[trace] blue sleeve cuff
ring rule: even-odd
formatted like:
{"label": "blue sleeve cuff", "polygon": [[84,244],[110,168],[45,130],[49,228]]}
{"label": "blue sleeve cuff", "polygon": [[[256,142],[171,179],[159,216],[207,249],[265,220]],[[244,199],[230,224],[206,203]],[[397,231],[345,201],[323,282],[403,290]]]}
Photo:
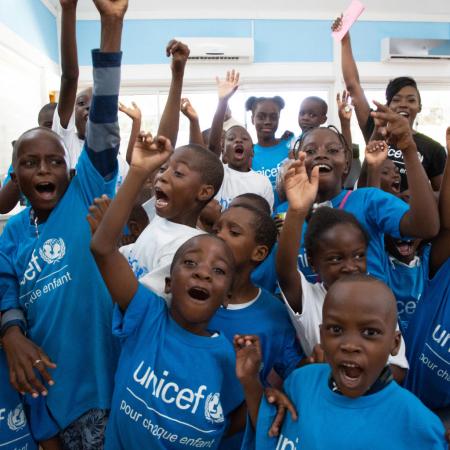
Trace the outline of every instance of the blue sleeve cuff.
{"label": "blue sleeve cuff", "polygon": [[93,49],[91,52],[92,56],[92,60],[94,68],[111,67],[120,67],[122,59],[122,52],[101,52],[100,49]]}

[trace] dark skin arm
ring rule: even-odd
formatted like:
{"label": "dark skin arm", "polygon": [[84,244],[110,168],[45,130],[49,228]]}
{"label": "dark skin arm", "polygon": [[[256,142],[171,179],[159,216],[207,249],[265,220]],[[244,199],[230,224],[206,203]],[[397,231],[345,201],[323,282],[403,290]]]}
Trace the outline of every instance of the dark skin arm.
{"label": "dark skin arm", "polygon": [[16,183],[15,183],[10,180],[0,189],[0,214],[7,214],[16,206],[20,199],[20,191]]}
{"label": "dark skin arm", "polygon": [[219,99],[218,104],[211,127],[208,148],[219,157],[220,157],[223,126],[225,115],[227,109],[229,98],[237,91],[239,84],[239,72],[231,71],[227,72],[225,80],[221,80],[216,76],[216,81]]}
{"label": "dark skin arm", "polygon": [[168,57],[172,55],[172,65],[171,63],[172,78],[167,101],[163,112],[158,130],[158,135],[167,137],[175,147],[179,128],[179,112],[184,73],[185,67],[190,51],[186,45],[176,40],[171,40],[166,47],[166,53]]}
{"label": "dark skin arm", "polygon": [[278,278],[280,286],[289,304],[294,311],[298,313],[302,313],[302,292],[301,279],[298,269],[298,256],[301,240],[303,224],[308,213],[317,195],[319,176],[319,168],[317,165],[313,170],[311,176],[311,180],[309,180],[304,164],[305,154],[299,153],[299,160],[292,163],[287,172],[284,179],[284,186],[289,206],[279,239],[279,246],[276,258],[276,265]]}
{"label": "dark skin arm", "polygon": [[129,165],[131,162],[133,149],[141,128],[141,122],[142,116],[141,111],[135,102],[132,102],[132,106],[128,107],[123,104],[119,102],[119,110],[127,115],[132,121],[132,127],[129,141],[126,154],[126,161]]}
{"label": "dark skin arm", "polygon": [[151,134],[141,134],[136,142],[129,171],[115,198],[108,207],[105,198],[96,199],[88,217],[93,235],[91,242],[91,250],[107,287],[113,299],[124,312],[138,289],[138,282],[126,259],[120,253],[118,249],[118,243],[127,220],[142,188],[150,174],[161,166],[170,156],[173,150],[169,140],[163,137],[158,137],[153,140]]}
{"label": "dark skin arm", "polygon": [[78,83],[79,72],[77,52],[76,33],[76,14],[77,0],[60,0],[62,14],[61,19],[61,65],[62,71],[60,89],[60,94],[57,108],[61,126],[66,129],[74,110]]}
{"label": "dark skin arm", "polygon": [[[430,277],[432,277],[439,269],[442,265],[450,256],[450,165],[448,158],[444,170],[439,199],[440,230],[438,236],[433,240],[430,259]],[[448,127],[446,131],[446,139],[447,151],[450,151],[450,127]]]}
{"label": "dark skin arm", "polygon": [[412,136],[412,131],[406,118],[392,111],[388,107],[375,102],[378,109],[370,114],[376,119],[377,133],[387,139],[388,144],[402,151],[406,169],[410,196],[410,209],[403,217],[400,223],[400,232],[404,236],[420,237],[424,239],[430,239],[436,236],[439,230],[439,217],[436,202],[427,176],[417,155],[417,148]]}
{"label": "dark skin arm", "polygon": [[204,146],[205,145],[202,134],[200,128],[198,115],[196,111],[191,104],[188,98],[182,98],[180,108],[181,112],[188,118],[190,125],[190,138],[189,140],[190,144],[195,144]]}

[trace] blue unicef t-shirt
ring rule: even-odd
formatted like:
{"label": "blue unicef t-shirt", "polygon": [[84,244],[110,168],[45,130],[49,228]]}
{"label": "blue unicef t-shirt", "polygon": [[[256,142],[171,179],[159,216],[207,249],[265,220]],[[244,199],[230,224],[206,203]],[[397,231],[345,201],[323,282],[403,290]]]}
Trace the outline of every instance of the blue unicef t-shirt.
{"label": "blue unicef t-shirt", "polygon": [[410,322],[405,337],[406,350],[410,368],[404,386],[416,395],[429,407],[434,409],[450,407],[450,257],[441,267],[431,280],[427,282],[424,292],[415,313]]}
{"label": "blue unicef t-shirt", "polygon": [[[400,231],[400,222],[404,215],[409,209],[409,205],[396,197],[377,188],[362,188],[354,191],[343,190],[331,200],[332,208],[340,208],[354,215],[368,233],[370,239],[367,254],[367,271],[373,276],[389,284],[388,270],[389,262],[384,243],[384,233],[398,239],[402,237]],[[308,280],[313,283],[318,281],[318,276],[314,273],[309,265],[304,246],[304,238],[307,226],[305,222],[302,233],[302,243],[298,258],[299,268]],[[287,203],[279,206],[283,209],[287,210]]]}
{"label": "blue unicef t-shirt", "polygon": [[[118,347],[111,333],[112,301],[89,248],[91,234],[86,217],[88,209],[94,198],[105,194],[113,196],[116,179],[107,182],[96,170],[85,151],[82,151],[77,167],[77,173],[64,194],[45,222],[36,226],[30,223],[30,208],[26,209],[9,220],[0,239],[0,250],[9,260],[8,268],[4,263],[2,270],[3,275],[9,270],[9,276],[2,276],[1,283],[7,285],[1,301],[1,309],[22,308],[26,315],[29,338],[43,349],[58,366],[51,373],[56,383],[49,390],[44,404],[59,428],[63,429],[87,411],[94,408],[109,409],[113,389],[113,379],[118,353]],[[35,438],[41,439],[39,431],[30,423]]]}
{"label": "blue unicef t-shirt", "polygon": [[429,265],[430,245],[427,245],[416,259],[412,265],[407,265],[389,256],[389,263],[388,267],[389,273],[389,285],[393,292],[397,301],[398,320],[403,336],[405,333],[409,323],[415,312],[419,301],[424,291],[425,283],[428,278]]}
{"label": "blue unicef t-shirt", "polygon": [[235,356],[233,348],[224,336],[211,337],[195,335],[182,328],[171,318],[165,301],[140,284],[124,315],[116,305],[112,332],[121,339],[122,347],[116,376],[112,407],[107,427],[105,449],[141,450],[146,449],[174,449],[217,448],[228,425],[228,415],[243,402],[243,393],[235,374]]}
{"label": "blue unicef t-shirt", "polygon": [[256,449],[307,449],[315,449],[319,450],[338,449],[358,450],[362,449],[379,450],[391,449],[402,450],[447,450],[447,444],[444,438],[444,428],[439,419],[420,402],[416,397],[393,381],[383,389],[373,394],[356,398],[350,398],[334,392],[327,386],[331,368],[326,364],[314,364],[295,370],[285,382],[284,390],[293,403],[298,414],[298,420],[294,422],[289,412],[286,415],[278,438],[269,438],[268,431],[277,411],[263,399],[259,409],[256,436]]}
{"label": "blue unicef t-shirt", "polygon": [[294,370],[302,358],[302,353],[296,338],[296,334],[285,306],[281,301],[262,288],[256,301],[249,306],[241,309],[219,308],[209,323],[209,329],[222,332],[231,343],[235,334],[256,334],[260,338],[263,360],[263,364],[260,374],[262,383],[266,384],[268,376],[272,368],[284,379]]}
{"label": "blue unicef t-shirt", "polygon": [[5,450],[37,450],[37,445],[31,435],[26,418],[22,401],[19,394],[12,387],[9,382],[9,373],[5,356],[2,349],[0,347],[0,449]]}

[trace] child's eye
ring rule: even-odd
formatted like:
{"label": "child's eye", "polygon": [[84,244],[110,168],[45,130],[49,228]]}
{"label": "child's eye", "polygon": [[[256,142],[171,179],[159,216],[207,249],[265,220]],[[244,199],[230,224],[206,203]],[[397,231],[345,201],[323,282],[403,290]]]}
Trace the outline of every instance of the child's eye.
{"label": "child's eye", "polygon": [[379,330],[372,328],[367,328],[362,331],[363,336],[368,337],[376,337],[381,334],[380,330]]}
{"label": "child's eye", "polygon": [[328,325],[326,329],[333,334],[340,334],[342,331],[342,327],[337,325]]}
{"label": "child's eye", "polygon": [[33,160],[23,160],[21,163],[21,165],[27,168],[30,168],[35,166],[36,164],[37,163]]}
{"label": "child's eye", "polygon": [[329,262],[336,263],[341,261],[342,259],[343,258],[337,255],[335,256],[330,256],[328,259]]}
{"label": "child's eye", "polygon": [[53,159],[50,161],[51,165],[56,166],[62,165],[64,162],[64,160],[60,159]]}
{"label": "child's eye", "polygon": [[335,154],[339,152],[340,150],[339,148],[335,148],[333,147],[328,149],[328,153],[333,154]]}
{"label": "child's eye", "polygon": [[240,232],[236,230],[230,229],[230,235],[234,237],[240,236],[241,233]]}
{"label": "child's eye", "polygon": [[196,265],[195,261],[189,259],[185,259],[183,262],[184,265],[190,267],[194,267]]}
{"label": "child's eye", "polygon": [[364,254],[366,253],[359,253],[355,255],[354,258],[359,260],[364,259],[366,255]]}
{"label": "child's eye", "polygon": [[308,148],[304,150],[305,154],[310,155],[314,155],[316,153],[316,149],[312,148]]}
{"label": "child's eye", "polygon": [[226,274],[225,270],[221,269],[223,268],[216,267],[214,269],[213,267],[213,272],[219,275],[224,275]]}
{"label": "child's eye", "polygon": [[175,169],[174,174],[176,177],[182,177],[185,175],[181,172],[176,170]]}

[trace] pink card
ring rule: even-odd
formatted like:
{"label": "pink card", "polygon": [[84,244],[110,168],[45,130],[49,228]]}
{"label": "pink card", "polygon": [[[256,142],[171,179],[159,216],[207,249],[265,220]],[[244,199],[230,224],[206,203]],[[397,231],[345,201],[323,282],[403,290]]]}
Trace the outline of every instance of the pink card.
{"label": "pink card", "polygon": [[351,27],[361,14],[364,11],[365,7],[359,0],[353,0],[343,15],[342,22],[342,29],[337,32],[332,32],[332,36],[338,41],[342,40],[343,37]]}

